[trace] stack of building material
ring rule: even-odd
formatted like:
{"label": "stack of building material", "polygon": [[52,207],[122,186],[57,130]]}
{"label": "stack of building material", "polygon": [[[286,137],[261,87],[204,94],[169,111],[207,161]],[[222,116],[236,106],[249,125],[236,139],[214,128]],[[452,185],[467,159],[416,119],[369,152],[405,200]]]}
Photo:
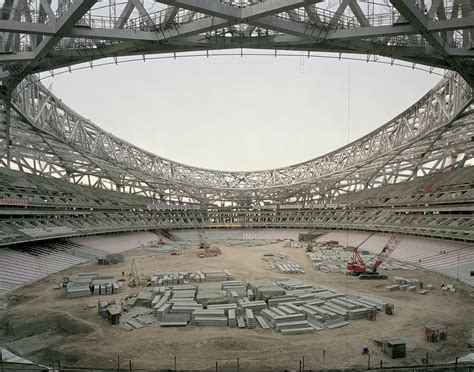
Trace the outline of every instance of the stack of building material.
{"label": "stack of building material", "polygon": [[264,329],[268,329],[270,328],[268,324],[261,315],[256,315],[255,317],[259,325]]}
{"label": "stack of building material", "polygon": [[255,320],[255,318],[252,310],[250,309],[246,309],[245,312],[245,319],[247,324],[247,328],[252,329],[256,327]]}
{"label": "stack of building material", "polygon": [[351,293],[346,296],[350,299],[353,299],[358,301],[360,303],[367,305],[371,308],[375,308],[379,310],[384,310],[385,308],[385,301],[377,299],[363,295],[351,294]]}
{"label": "stack of building material", "polygon": [[287,274],[301,274],[305,271],[296,263],[288,259],[285,254],[277,253],[266,253],[262,256],[264,256],[264,260],[272,262],[267,268],[271,269],[276,268],[282,273]]}
{"label": "stack of building material", "polygon": [[198,282],[205,282],[206,280],[205,274],[200,271],[198,271],[195,275],[195,281]]}
{"label": "stack of building material", "polygon": [[271,307],[277,306],[282,303],[293,302],[297,301],[296,297],[294,296],[277,296],[279,297],[274,297],[268,300],[268,306]]}
{"label": "stack of building material", "polygon": [[204,273],[206,282],[207,281],[223,281],[232,280],[233,278],[232,274],[230,272],[226,271],[206,271],[202,273]]}
{"label": "stack of building material", "polygon": [[353,310],[358,308],[361,307],[355,304],[351,301],[345,297],[341,297],[339,298],[335,298],[328,301],[328,302],[342,307],[349,310]]}
{"label": "stack of building material", "polygon": [[394,277],[393,280],[396,284],[400,285],[404,285],[408,283],[407,282],[406,279],[405,279],[401,277]]}
{"label": "stack of building material", "polygon": [[280,305],[276,308],[285,314],[290,314],[288,315],[294,314],[300,312],[289,306],[281,305]]}
{"label": "stack of building material", "polygon": [[97,295],[108,295],[119,292],[120,286],[113,276],[100,276],[95,273],[79,273],[77,277],[71,279],[68,284],[67,297],[73,298],[89,296],[92,294]]}
{"label": "stack of building material", "polygon": [[304,283],[304,282],[297,280],[288,280],[286,281],[277,281],[276,284],[290,291],[301,290],[309,289],[313,289],[313,286]]}
{"label": "stack of building material", "polygon": [[151,307],[151,305],[153,298],[155,295],[153,292],[149,291],[141,291],[143,292],[139,292],[136,298],[135,305],[135,306],[146,307]]}
{"label": "stack of building material", "polygon": [[170,311],[172,307],[172,304],[166,303],[159,308],[155,310],[157,311],[155,313],[158,318],[158,320],[162,320],[164,315],[168,314]]}
{"label": "stack of building material", "polygon": [[337,291],[326,290],[328,291],[321,291],[316,293],[316,297],[320,299],[326,300],[326,301],[331,299],[344,296],[344,294],[336,292]]}
{"label": "stack of building material", "polygon": [[176,314],[176,313],[185,314],[192,314],[195,310],[199,310],[202,309],[202,304],[198,304],[193,302],[186,303],[182,302],[184,303],[175,303],[173,304],[170,312]]}
{"label": "stack of building material", "polygon": [[239,299],[241,297],[236,291],[232,290],[228,290],[227,295],[233,302],[237,303]]}
{"label": "stack of building material", "polygon": [[170,290],[166,290],[162,295],[160,294],[156,294],[152,301],[152,306],[155,311],[162,307],[171,297],[171,292]]}
{"label": "stack of building material", "polygon": [[272,328],[276,328],[275,327],[277,323],[281,323],[293,321],[305,320],[305,316],[302,313],[279,315],[275,313],[275,309],[273,309],[273,314],[266,309],[261,312],[261,314],[269,323]]}
{"label": "stack of building material", "polygon": [[387,291],[391,292],[396,291],[400,289],[400,285],[396,284],[394,285],[392,285],[385,287]]}
{"label": "stack of building material", "polygon": [[229,304],[223,304],[209,305],[208,304],[207,309],[212,310],[225,310],[223,311],[227,314],[230,310],[234,310],[234,313],[237,308],[237,304],[233,303]]}
{"label": "stack of building material", "polygon": [[208,310],[195,310],[193,313],[193,324],[198,325],[224,326],[227,326],[228,320],[225,315],[224,310],[212,310],[206,309]]}
{"label": "stack of building material", "polygon": [[333,329],[338,328],[343,326],[347,326],[349,323],[345,321],[342,317],[337,318],[325,321],[324,326],[330,329]]}
{"label": "stack of building material", "polygon": [[197,288],[194,286],[187,286],[183,287],[174,287],[172,291],[172,298],[173,302],[194,302],[196,296],[196,292]]}
{"label": "stack of building material", "polygon": [[234,328],[238,326],[237,325],[236,314],[235,309],[229,309],[228,312],[228,324],[230,328]]}
{"label": "stack of building material", "polygon": [[304,274],[304,270],[298,264],[291,261],[286,261],[284,262],[274,262],[275,267],[282,273],[287,274]]}
{"label": "stack of building material", "polygon": [[114,293],[118,293],[120,287],[119,282],[115,280],[113,276],[106,277],[104,276],[97,276],[92,279],[90,286],[94,289],[94,294],[109,295]]}
{"label": "stack of building material", "polygon": [[70,298],[74,298],[87,297],[91,296],[91,291],[89,286],[87,285],[77,285],[75,286],[68,286],[67,289],[67,297]]}
{"label": "stack of building material", "polygon": [[164,327],[177,326],[185,326],[188,324],[189,320],[189,314],[164,314],[161,319],[160,326]]}
{"label": "stack of building material", "polygon": [[227,275],[227,280],[233,280],[234,278],[232,273],[227,270],[224,270],[224,271]]}
{"label": "stack of building material", "polygon": [[[155,273],[152,277],[152,282],[154,282],[156,286],[166,286],[173,285],[173,284],[177,285],[179,281],[180,275],[179,273]],[[184,276],[181,276],[182,281],[184,282]]]}
{"label": "stack of building material", "polygon": [[225,294],[227,293],[222,290],[222,286],[218,283],[214,282],[204,283],[199,284],[197,293],[196,298],[197,302],[202,304],[206,306],[217,304],[225,304],[232,303],[232,300]]}
{"label": "stack of building material", "polygon": [[347,309],[344,308],[338,305],[329,302],[329,301],[320,307],[326,310],[330,311],[337,314],[345,319],[347,319],[348,315],[347,313]]}
{"label": "stack of building material", "polygon": [[243,283],[241,281],[233,280],[227,280],[229,281],[222,282],[221,289],[222,287],[222,290],[226,291],[230,289],[238,288],[243,287]]}
{"label": "stack of building material", "polygon": [[274,283],[269,281],[252,281],[247,283],[247,288],[253,290],[256,300],[266,300],[270,299],[274,297],[282,296],[286,295],[286,291],[282,288],[278,286]]}
{"label": "stack of building material", "polygon": [[301,320],[297,321],[278,322],[275,326],[275,329],[285,335],[311,333],[315,332],[315,330],[307,320]]}
{"label": "stack of building material", "polygon": [[255,312],[259,312],[262,310],[267,308],[267,305],[265,301],[250,301],[241,304],[241,307],[246,310],[249,309]]}
{"label": "stack of building material", "polygon": [[324,329],[325,328],[323,322],[311,316],[306,318],[308,322],[314,330],[319,331]]}
{"label": "stack of building material", "polygon": [[348,310],[348,318],[352,320],[359,319],[366,319],[368,310],[367,308],[361,308],[363,309],[358,309]]}

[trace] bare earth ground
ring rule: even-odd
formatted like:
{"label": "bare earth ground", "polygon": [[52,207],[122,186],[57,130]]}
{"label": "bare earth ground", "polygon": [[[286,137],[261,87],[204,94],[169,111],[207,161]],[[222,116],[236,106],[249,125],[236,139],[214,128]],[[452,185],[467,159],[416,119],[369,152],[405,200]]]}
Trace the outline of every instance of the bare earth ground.
{"label": "bare earth ground", "polygon": [[[174,355],[179,369],[215,368],[216,360],[220,367],[236,368],[236,357],[240,357],[240,368],[279,368],[298,369],[300,358],[305,357],[305,368],[367,367],[367,356],[361,356],[361,349],[366,346],[370,348],[372,366],[379,365],[381,359],[385,365],[420,363],[427,352],[433,362],[445,362],[468,352],[470,329],[474,328],[474,289],[456,282],[457,293],[441,292],[440,285],[455,281],[426,270],[388,272],[389,277],[398,276],[418,278],[426,284],[432,283],[436,289],[424,296],[416,292],[386,292],[387,281],[365,281],[335,273],[327,274],[313,269],[302,248],[283,248],[281,243],[255,247],[236,246],[228,247],[223,244],[216,244],[224,254],[213,258],[197,258],[197,246],[178,256],[153,252],[146,248],[138,248],[125,253],[125,263],[112,266],[99,266],[94,263],[87,263],[51,276],[15,292],[18,302],[7,310],[0,313],[0,344],[35,361],[49,364],[52,359],[61,360],[62,365],[77,366],[116,367],[118,354],[124,367],[128,366],[128,359],[132,359],[134,368],[174,368]],[[361,293],[382,299],[395,304],[395,316],[389,316],[378,312],[376,322],[365,320],[351,320],[349,326],[333,330],[326,330],[312,334],[285,336],[271,330],[189,326],[181,328],[161,328],[158,323],[129,333],[99,318],[96,309],[98,297],[66,299],[62,290],[53,290],[52,286],[66,276],[73,276],[80,272],[93,272],[120,277],[122,271],[129,272],[132,258],[135,259],[140,275],[148,275],[160,271],[194,271],[212,269],[232,271],[236,280],[292,278],[314,285],[321,285],[344,292]],[[284,252],[307,272],[302,275],[286,275],[266,270],[262,256],[263,252]],[[382,337],[399,337],[407,340],[407,359],[392,360],[382,354],[372,340]],[[448,326],[448,340],[437,344],[424,341],[424,328],[425,324],[443,324]],[[100,296],[100,300],[125,297],[125,293],[139,291],[125,286],[120,294],[111,296]]]}

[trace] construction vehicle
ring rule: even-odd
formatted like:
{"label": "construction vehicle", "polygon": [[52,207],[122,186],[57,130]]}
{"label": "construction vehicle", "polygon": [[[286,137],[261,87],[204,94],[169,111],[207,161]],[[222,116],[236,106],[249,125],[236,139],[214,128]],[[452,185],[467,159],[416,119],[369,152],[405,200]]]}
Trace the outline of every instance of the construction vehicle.
{"label": "construction vehicle", "polygon": [[353,248],[352,253],[352,261],[347,264],[347,270],[351,271],[352,275],[357,276],[362,280],[367,279],[387,279],[388,277],[377,272],[378,267],[382,264],[385,259],[391,252],[387,246],[385,246],[380,254],[379,254],[371,265],[367,265],[358,250],[361,246],[375,234],[375,232],[373,232],[356,247]]}
{"label": "construction vehicle", "polygon": [[[353,249],[353,256],[352,261],[347,264],[347,269],[352,272],[353,275],[359,276],[359,279],[387,279],[387,276],[379,274],[377,270],[382,263],[388,258],[400,243],[403,238],[402,232],[402,228],[415,222],[418,214],[410,214],[403,219],[399,229],[390,236],[389,240],[370,266],[367,266],[358,251],[358,248],[368,240],[375,233],[372,233],[357,247]],[[456,148],[450,155],[450,163],[427,184],[423,190],[427,193],[434,193],[438,188],[444,184],[449,173],[453,168],[459,155],[462,151]]]}

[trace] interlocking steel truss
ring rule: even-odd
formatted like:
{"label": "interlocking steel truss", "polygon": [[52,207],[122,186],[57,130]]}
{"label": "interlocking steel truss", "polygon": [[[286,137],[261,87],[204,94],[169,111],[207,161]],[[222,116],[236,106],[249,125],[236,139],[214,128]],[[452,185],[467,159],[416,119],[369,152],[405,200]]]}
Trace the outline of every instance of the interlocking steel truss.
{"label": "interlocking steel truss", "polygon": [[137,0],[98,2],[94,0],[64,0],[56,2],[49,0],[4,0],[0,15],[1,50],[0,61],[2,68],[0,76],[7,94],[28,74],[66,67],[103,58],[155,54],[242,48],[274,50],[293,50],[347,54],[363,54],[369,58],[378,56],[457,71],[471,86],[474,81],[473,47],[474,25],[473,0],[383,0],[378,2],[363,0],[172,0]]}
{"label": "interlocking steel truss", "polygon": [[469,114],[472,104],[472,89],[458,74],[451,72],[417,102],[395,118],[371,133],[340,149],[306,162],[285,168],[251,172],[232,172],[208,170],[184,165],[147,152],[103,130],[68,107],[33,76],[29,76],[18,85],[11,97],[12,112],[9,126],[6,120],[2,120],[0,143],[0,165],[30,173],[66,180],[70,182],[147,196],[161,202],[197,203],[203,206],[230,206],[299,205],[306,207],[331,203],[339,196],[352,191],[359,191],[415,179],[438,171],[451,164],[453,151],[457,153],[455,166],[460,167],[472,161],[474,144],[472,140],[474,122]]}

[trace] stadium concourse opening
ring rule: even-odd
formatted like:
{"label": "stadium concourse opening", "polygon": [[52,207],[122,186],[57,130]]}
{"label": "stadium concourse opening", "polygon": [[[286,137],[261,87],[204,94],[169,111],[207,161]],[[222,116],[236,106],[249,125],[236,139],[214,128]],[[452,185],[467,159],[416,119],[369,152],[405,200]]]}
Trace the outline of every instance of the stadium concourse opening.
{"label": "stadium concourse opening", "polygon": [[[7,0],[1,5],[0,84],[0,371],[156,371],[161,370],[270,371],[347,370],[474,371],[474,110],[472,88],[474,83],[472,2],[455,0],[421,1],[201,0],[116,1],[100,2],[93,0],[43,1]],[[441,75],[440,81],[412,105],[367,135],[326,154],[295,165],[259,171],[222,171],[190,166],[158,156],[106,131],[74,110],[42,83],[43,76],[126,61],[204,55],[236,48],[243,57],[245,48],[276,57],[295,50],[299,59],[316,57],[360,59],[426,70]]]}

